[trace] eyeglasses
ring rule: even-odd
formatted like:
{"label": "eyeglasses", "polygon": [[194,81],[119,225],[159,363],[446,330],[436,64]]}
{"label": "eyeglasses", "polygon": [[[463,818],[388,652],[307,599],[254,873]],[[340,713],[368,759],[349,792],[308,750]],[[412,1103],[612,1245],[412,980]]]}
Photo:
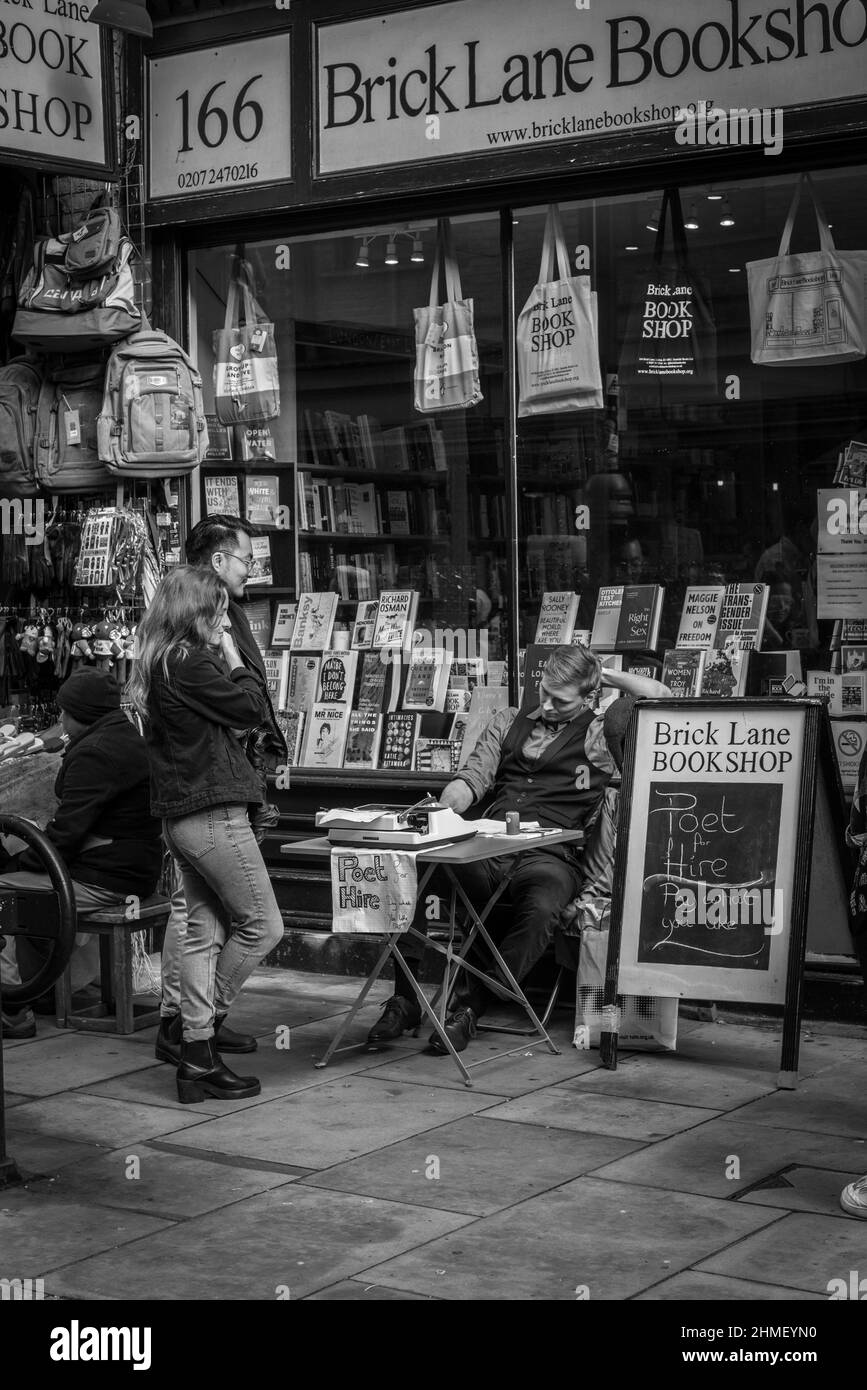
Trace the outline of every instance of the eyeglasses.
{"label": "eyeglasses", "polygon": [[254,561],[254,556],[245,557],[235,552],[220,551],[215,553],[221,553],[225,556],[229,556],[237,559],[244,565],[246,570],[249,571]]}

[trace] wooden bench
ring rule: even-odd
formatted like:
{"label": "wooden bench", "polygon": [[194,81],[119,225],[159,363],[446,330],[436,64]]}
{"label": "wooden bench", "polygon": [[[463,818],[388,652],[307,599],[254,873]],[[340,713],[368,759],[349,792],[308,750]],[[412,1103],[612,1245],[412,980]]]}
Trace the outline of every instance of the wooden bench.
{"label": "wooden bench", "polygon": [[134,1003],[132,933],[148,927],[163,925],[168,919],[171,908],[170,898],[154,894],[141,902],[135,915],[128,918],[130,908],[126,905],[78,913],[76,932],[97,934],[99,938],[101,1002],[73,1012],[70,969],[66,970],[55,985],[56,1022],[58,1027],[77,1029],[81,1031],[127,1035],[159,1023],[159,1002],[149,1005]]}

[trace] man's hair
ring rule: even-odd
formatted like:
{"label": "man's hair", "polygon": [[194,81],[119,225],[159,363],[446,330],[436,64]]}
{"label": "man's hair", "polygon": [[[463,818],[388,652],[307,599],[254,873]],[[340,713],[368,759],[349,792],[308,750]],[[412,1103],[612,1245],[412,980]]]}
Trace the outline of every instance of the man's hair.
{"label": "man's hair", "polygon": [[187,540],[185,550],[187,564],[198,567],[209,565],[211,558],[214,553],[234,546],[239,532],[251,537],[260,535],[260,529],[240,518],[224,514],[215,514],[203,519],[193,527]]}
{"label": "man's hair", "polygon": [[601,663],[594,653],[588,648],[570,645],[563,645],[555,648],[545,665],[543,674],[549,683],[560,688],[575,684],[580,694],[585,696],[597,690],[601,681]]}

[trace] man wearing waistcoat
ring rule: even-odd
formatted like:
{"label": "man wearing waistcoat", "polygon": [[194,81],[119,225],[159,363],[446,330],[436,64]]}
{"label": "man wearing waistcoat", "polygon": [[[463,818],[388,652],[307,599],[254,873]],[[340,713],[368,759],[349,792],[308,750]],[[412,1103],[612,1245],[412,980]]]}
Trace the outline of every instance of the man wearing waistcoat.
{"label": "man wearing waistcoat", "polygon": [[[522,820],[560,829],[587,829],[593,822],[617,767],[606,742],[604,722],[594,706],[603,675],[599,659],[586,648],[562,645],[553,651],[542,673],[539,707],[525,714],[513,707],[495,713],[459,775],[446,786],[439,801],[462,815],[472,807],[475,815],[503,820],[508,812],[516,811]],[[502,900],[511,905],[511,920],[497,947],[515,979],[521,983],[551,942],[558,912],[579,893],[582,876],[579,856],[569,844],[523,851]],[[476,1022],[495,996],[468,971],[461,971],[444,1027],[456,1051],[463,1051],[476,1033]],[[367,1039],[372,1048],[397,1038],[420,1023],[420,1009],[408,981],[396,971],[395,992]],[[498,881],[512,866],[511,856],[464,866],[458,876],[470,900],[479,906],[488,900]],[[605,670],[605,683],[634,698],[669,694],[666,686],[647,677]],[[491,962],[473,948],[473,963],[491,973]],[[443,1043],[434,1032],[428,1042],[432,1051],[447,1056]],[[421,910],[414,925],[421,931],[424,918]]]}

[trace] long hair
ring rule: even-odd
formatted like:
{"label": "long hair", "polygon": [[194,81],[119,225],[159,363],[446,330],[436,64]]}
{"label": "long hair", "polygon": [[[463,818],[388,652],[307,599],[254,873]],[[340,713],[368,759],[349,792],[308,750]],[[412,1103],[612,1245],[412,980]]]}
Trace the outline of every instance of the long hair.
{"label": "long hair", "polygon": [[160,581],[150,605],[138,625],[136,637],[136,657],[127,687],[128,697],[144,722],[149,718],[149,702],[154,674],[159,665],[165,679],[169,679],[168,661],[175,652],[184,660],[189,651],[206,647],[210,632],[229,604],[227,590],[214,570],[181,565],[172,570]]}

